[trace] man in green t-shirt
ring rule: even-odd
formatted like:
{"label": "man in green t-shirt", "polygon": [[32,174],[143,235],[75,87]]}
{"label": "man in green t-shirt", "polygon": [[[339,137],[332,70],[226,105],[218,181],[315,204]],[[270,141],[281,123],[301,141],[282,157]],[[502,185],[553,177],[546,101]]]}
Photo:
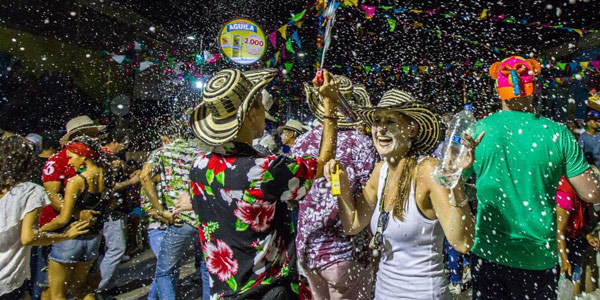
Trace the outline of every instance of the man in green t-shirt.
{"label": "man in green t-shirt", "polygon": [[566,176],[584,202],[600,202],[598,182],[585,160],[581,149],[573,136],[565,126],[533,113],[534,76],[541,69],[536,60],[511,57],[491,66],[490,73],[497,82],[496,86],[502,102],[502,111],[493,114],[478,122],[475,137],[485,131],[485,136],[475,150],[475,161],[472,169],[466,170],[466,175],[475,171],[478,205],[475,238],[473,249],[473,299],[555,299],[558,275],[555,212],[555,195],[561,176]]}

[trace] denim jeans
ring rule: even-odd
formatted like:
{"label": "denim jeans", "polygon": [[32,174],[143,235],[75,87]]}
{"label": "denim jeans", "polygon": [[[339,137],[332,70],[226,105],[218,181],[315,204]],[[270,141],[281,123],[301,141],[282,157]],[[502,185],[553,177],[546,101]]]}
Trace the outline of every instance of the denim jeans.
{"label": "denim jeans", "polygon": [[[171,225],[167,228],[162,240],[159,252],[157,259],[157,263],[155,275],[155,280],[158,290],[160,300],[174,300],[176,297],[176,271],[179,267],[178,265],[183,255],[190,245],[194,245],[197,239],[199,239],[197,228],[184,223],[181,227]],[[203,292],[203,299],[210,300],[209,292],[208,271],[205,263],[201,263],[201,272],[203,280],[202,286]],[[201,249],[195,249],[195,251],[201,251]]]}
{"label": "denim jeans", "polygon": [[[445,244],[448,256],[448,262],[450,273],[450,282],[453,284],[462,284],[462,279],[463,267],[468,266],[469,264],[469,256],[458,252],[445,240],[444,243]],[[462,265],[460,264],[462,260]]]}
{"label": "denim jeans", "polygon": [[125,220],[124,216],[114,219],[109,215],[109,219],[105,221],[103,231],[103,233],[106,249],[104,256],[100,264],[101,280],[97,290],[101,291],[110,289],[110,284],[114,274],[117,269],[126,250],[125,224]]}
{"label": "denim jeans", "polygon": [[[148,236],[149,244],[152,250],[156,257],[158,257],[161,242],[167,230],[161,229],[149,229],[148,232]],[[148,300],[159,300],[158,293],[158,288],[154,279],[147,297]],[[175,269],[174,279],[176,285],[179,277],[179,269]]]}

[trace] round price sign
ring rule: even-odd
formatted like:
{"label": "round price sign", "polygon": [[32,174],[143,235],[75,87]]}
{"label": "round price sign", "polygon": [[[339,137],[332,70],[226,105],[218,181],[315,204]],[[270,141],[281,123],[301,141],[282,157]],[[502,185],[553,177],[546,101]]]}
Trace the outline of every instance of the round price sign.
{"label": "round price sign", "polygon": [[236,63],[247,65],[252,64],[259,60],[264,54],[266,47],[266,40],[264,34],[258,25],[250,20],[241,18],[239,19],[235,19],[225,24],[220,33],[219,42],[221,50],[225,56]]}

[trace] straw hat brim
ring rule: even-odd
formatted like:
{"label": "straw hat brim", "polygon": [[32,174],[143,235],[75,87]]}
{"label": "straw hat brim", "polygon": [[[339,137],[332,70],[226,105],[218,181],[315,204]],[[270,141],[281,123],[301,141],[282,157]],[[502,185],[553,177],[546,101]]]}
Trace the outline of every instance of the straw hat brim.
{"label": "straw hat brim", "polygon": [[254,84],[245,98],[236,113],[226,118],[219,119],[214,117],[209,109],[203,104],[198,105],[194,111],[190,120],[193,133],[203,142],[211,146],[217,146],[231,141],[236,137],[255,99],[257,94],[261,92],[273,79],[278,73],[278,69],[264,69],[242,72],[242,74]]}
{"label": "straw hat brim", "polygon": [[107,127],[103,125],[83,125],[85,126],[78,127],[68,132],[62,137],[61,138],[59,142],[64,145],[65,144],[69,141],[72,135],[79,132],[83,130],[95,129],[98,133],[106,128]]}
{"label": "straw hat brim", "polygon": [[284,129],[285,130],[289,130],[294,132],[298,134],[296,135],[301,135],[303,132],[303,130],[298,130],[300,129],[289,126],[287,126],[283,125],[285,126],[280,126],[277,130],[278,135],[281,135]]}
{"label": "straw hat brim", "polygon": [[418,124],[419,132],[415,142],[412,146],[418,155],[425,155],[430,154],[435,150],[439,143],[441,138],[441,134],[439,122],[436,116],[425,104],[417,102],[409,102],[387,106],[363,107],[356,109],[358,116],[371,128],[374,121],[375,113],[382,110],[389,110],[396,111],[412,119]]}
{"label": "straw hat brim", "polygon": [[[306,83],[304,83],[304,88],[309,108],[314,117],[321,123],[323,123],[324,110],[323,103],[320,96],[314,89],[313,87]],[[354,103],[360,104],[352,107],[360,107],[358,106],[369,107],[370,105],[370,98],[367,91],[364,87],[360,86],[354,86],[352,95],[354,99]],[[354,122],[338,112],[336,112],[338,118],[338,126],[346,127],[355,126],[362,124],[362,119]]]}

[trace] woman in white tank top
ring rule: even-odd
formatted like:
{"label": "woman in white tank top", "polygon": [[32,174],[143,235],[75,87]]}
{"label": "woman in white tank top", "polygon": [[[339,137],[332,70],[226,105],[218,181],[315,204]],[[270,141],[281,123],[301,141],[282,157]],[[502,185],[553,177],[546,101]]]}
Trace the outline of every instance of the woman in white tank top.
{"label": "woman in white tank top", "polygon": [[[473,241],[474,225],[461,182],[452,191],[440,186],[432,180],[431,173],[437,161],[430,157],[417,159],[419,155],[431,153],[437,145],[440,137],[439,123],[435,115],[423,104],[404,92],[394,89],[385,93],[377,107],[360,109],[358,113],[371,127],[375,146],[383,161],[376,166],[361,196],[355,203],[349,191],[347,177],[343,166],[332,160],[325,167],[326,178],[331,181],[331,171],[335,170],[337,164],[340,168],[341,194],[338,198],[339,212],[346,235],[354,235],[369,225],[374,236],[371,246],[375,255],[379,257],[379,266],[376,277],[375,299],[445,299],[449,297],[443,267],[443,240],[445,236],[453,247],[460,252],[468,252]],[[465,143],[470,150],[463,167],[469,167],[473,161],[473,149],[479,142],[467,136]]]}

